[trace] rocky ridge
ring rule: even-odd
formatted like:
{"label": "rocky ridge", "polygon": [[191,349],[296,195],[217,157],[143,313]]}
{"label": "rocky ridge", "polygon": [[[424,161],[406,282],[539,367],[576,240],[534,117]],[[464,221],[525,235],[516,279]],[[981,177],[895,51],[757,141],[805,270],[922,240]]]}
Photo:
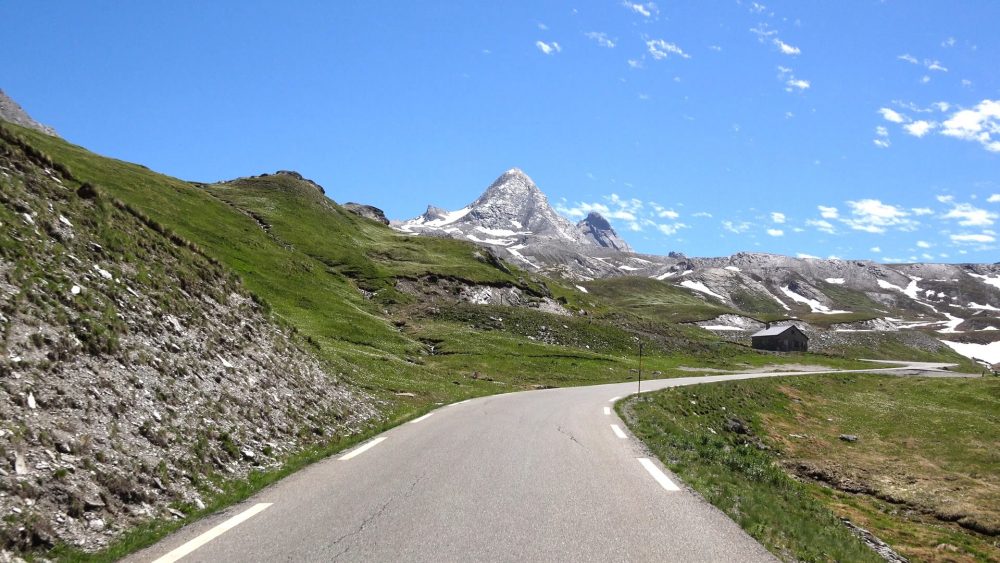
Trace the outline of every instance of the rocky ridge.
{"label": "rocky ridge", "polygon": [[39,123],[30,117],[22,107],[0,89],[0,120],[7,121],[25,127],[33,129],[52,136],[57,136],[56,131],[52,128]]}

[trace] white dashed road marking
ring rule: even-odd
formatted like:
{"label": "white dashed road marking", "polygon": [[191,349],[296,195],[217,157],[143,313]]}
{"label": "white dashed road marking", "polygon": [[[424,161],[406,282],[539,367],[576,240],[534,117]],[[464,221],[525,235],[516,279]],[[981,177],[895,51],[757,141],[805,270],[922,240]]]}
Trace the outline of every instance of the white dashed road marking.
{"label": "white dashed road marking", "polygon": [[172,563],[186,556],[231,529],[266,509],[271,506],[271,503],[260,503],[214,527],[210,530],[162,556],[152,563]]}
{"label": "white dashed road marking", "polygon": [[431,412],[409,422],[412,424],[418,423],[430,417],[435,413]]}
{"label": "white dashed road marking", "polygon": [[611,414],[611,410],[610,407],[604,407],[604,409],[603,410],[605,415],[609,415]]}
{"label": "white dashed road marking", "polygon": [[640,463],[655,480],[667,491],[679,491],[680,489],[677,485],[673,483],[671,479],[666,475],[650,460],[646,458],[636,458]]}
{"label": "white dashed road marking", "polygon": [[614,433],[618,438],[622,439],[626,438],[626,435],[618,425],[613,424],[612,423],[611,428]]}
{"label": "white dashed road marking", "polygon": [[371,448],[375,446],[386,439],[385,437],[380,437],[374,439],[367,443],[344,455],[339,458],[340,461],[345,461],[357,456]]}

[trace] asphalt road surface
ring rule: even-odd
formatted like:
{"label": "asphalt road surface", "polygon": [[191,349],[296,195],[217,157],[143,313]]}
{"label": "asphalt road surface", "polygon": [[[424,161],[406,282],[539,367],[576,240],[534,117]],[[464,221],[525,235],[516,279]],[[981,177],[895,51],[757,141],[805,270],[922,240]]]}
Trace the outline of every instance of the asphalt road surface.
{"label": "asphalt road surface", "polygon": [[[188,526],[155,545],[130,557],[129,561],[419,561],[775,561],[774,557],[726,516],[686,488],[633,438],[611,407],[616,399],[636,392],[636,382],[516,393],[486,397],[446,406],[329,459],[306,468],[233,507]],[[643,382],[642,391],[738,379],[791,375],[780,372],[679,378]],[[935,371],[947,364],[908,364],[907,371]]]}

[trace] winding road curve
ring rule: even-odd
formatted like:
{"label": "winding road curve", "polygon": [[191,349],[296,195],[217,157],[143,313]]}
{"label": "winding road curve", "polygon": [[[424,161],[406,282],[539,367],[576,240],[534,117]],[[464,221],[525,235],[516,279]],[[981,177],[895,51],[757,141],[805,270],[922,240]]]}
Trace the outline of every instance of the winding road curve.
{"label": "winding road curve", "polygon": [[[615,399],[636,392],[636,382],[495,395],[450,405],[388,431],[350,451],[311,466],[258,493],[249,500],[186,527],[157,544],[130,557],[128,561],[436,561],[775,561],[773,556],[722,513],[683,485],[633,438],[611,408]],[[642,382],[643,392],[669,387],[764,377],[846,372],[777,372],[690,377]],[[853,371],[946,374],[943,364],[900,362],[905,367]]]}

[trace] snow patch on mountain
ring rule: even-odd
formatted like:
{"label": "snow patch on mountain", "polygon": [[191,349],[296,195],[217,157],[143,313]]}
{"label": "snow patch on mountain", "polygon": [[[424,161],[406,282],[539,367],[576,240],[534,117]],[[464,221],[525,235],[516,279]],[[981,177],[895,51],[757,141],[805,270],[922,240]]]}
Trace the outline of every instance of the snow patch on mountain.
{"label": "snow patch on mountain", "polygon": [[995,364],[1000,363],[1000,341],[984,344],[956,342],[945,340],[940,340],[945,344],[951,348],[957,353],[972,359],[983,360],[990,364]]}
{"label": "snow patch on mountain", "polygon": [[794,301],[808,305],[813,313],[830,314],[850,313],[850,311],[838,310],[831,310],[828,306],[824,305],[817,300],[808,298],[794,291],[788,286],[783,286],[778,288],[788,297]]}
{"label": "snow patch on mountain", "polygon": [[692,290],[700,292],[714,297],[723,301],[728,301],[725,297],[711,290],[703,283],[699,281],[689,280],[684,280],[680,285]]}

